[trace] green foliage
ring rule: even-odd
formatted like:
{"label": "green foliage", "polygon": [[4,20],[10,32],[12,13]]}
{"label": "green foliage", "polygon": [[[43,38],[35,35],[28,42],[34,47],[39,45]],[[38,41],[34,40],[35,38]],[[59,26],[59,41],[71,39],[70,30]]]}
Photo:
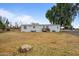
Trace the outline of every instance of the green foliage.
{"label": "green foliage", "polygon": [[7,21],[9,20],[4,17],[0,16],[0,29],[4,30],[4,29],[8,28],[9,21]]}
{"label": "green foliage", "polygon": [[52,24],[60,24],[60,25],[65,27],[66,26],[71,26],[71,24],[77,14],[77,13],[79,9],[79,4],[65,3],[59,3],[55,5],[56,6],[51,7],[51,9],[46,12],[46,18],[48,18],[49,22]]}
{"label": "green foliage", "polygon": [[0,29],[3,29],[5,26],[0,19]]}

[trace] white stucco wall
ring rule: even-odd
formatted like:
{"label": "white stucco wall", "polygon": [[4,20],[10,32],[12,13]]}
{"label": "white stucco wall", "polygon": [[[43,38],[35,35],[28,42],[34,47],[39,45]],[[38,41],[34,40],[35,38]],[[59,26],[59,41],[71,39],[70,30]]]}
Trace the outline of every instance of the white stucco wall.
{"label": "white stucco wall", "polygon": [[[35,25],[35,28],[33,28],[33,25],[26,25],[27,28],[25,30],[23,25],[22,24],[21,28],[21,32],[31,32],[32,30],[36,30],[36,32],[42,32],[43,25]],[[55,31],[55,32],[59,32],[60,30],[60,25],[45,25],[43,26],[48,26],[50,30],[50,32]]]}

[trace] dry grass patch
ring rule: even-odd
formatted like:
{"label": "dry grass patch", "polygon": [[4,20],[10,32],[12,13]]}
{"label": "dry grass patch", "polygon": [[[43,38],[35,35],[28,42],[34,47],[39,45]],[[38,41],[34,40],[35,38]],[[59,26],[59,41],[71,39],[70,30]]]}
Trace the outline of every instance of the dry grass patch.
{"label": "dry grass patch", "polygon": [[[51,55],[79,55],[79,37],[77,36],[72,35],[65,33],[59,32],[61,33],[56,33],[52,32],[54,33],[49,32],[43,33],[45,32],[36,33],[38,32],[31,32],[27,33],[21,32],[8,32],[4,33],[0,33],[0,55],[32,55],[30,56],[34,55],[38,56],[36,55],[46,55],[44,56]],[[22,45],[23,44],[29,44],[33,46],[33,50],[29,52],[25,53],[18,53],[17,51],[18,47]]]}

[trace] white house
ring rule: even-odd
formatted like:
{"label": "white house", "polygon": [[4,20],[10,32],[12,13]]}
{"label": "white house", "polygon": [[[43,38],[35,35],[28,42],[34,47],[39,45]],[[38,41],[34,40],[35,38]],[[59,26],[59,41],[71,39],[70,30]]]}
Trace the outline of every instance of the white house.
{"label": "white house", "polygon": [[47,24],[40,24],[35,23],[31,24],[21,25],[21,32],[48,32],[46,31],[53,32],[59,32],[60,30],[60,25]]}

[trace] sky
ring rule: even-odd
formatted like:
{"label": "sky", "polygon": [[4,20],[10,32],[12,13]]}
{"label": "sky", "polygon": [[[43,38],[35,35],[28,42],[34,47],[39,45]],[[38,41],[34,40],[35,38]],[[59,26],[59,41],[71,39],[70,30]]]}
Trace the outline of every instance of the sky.
{"label": "sky", "polygon": [[[36,23],[43,24],[50,24],[50,23],[46,17],[45,16],[46,13],[48,9],[49,9],[53,6],[55,5],[51,3],[0,3],[0,16],[7,17],[10,23],[14,24],[13,25],[17,22],[19,25],[24,24]],[[78,26],[79,28],[79,23],[78,16],[76,16],[76,17],[73,23],[72,22],[73,27],[77,28]]]}

